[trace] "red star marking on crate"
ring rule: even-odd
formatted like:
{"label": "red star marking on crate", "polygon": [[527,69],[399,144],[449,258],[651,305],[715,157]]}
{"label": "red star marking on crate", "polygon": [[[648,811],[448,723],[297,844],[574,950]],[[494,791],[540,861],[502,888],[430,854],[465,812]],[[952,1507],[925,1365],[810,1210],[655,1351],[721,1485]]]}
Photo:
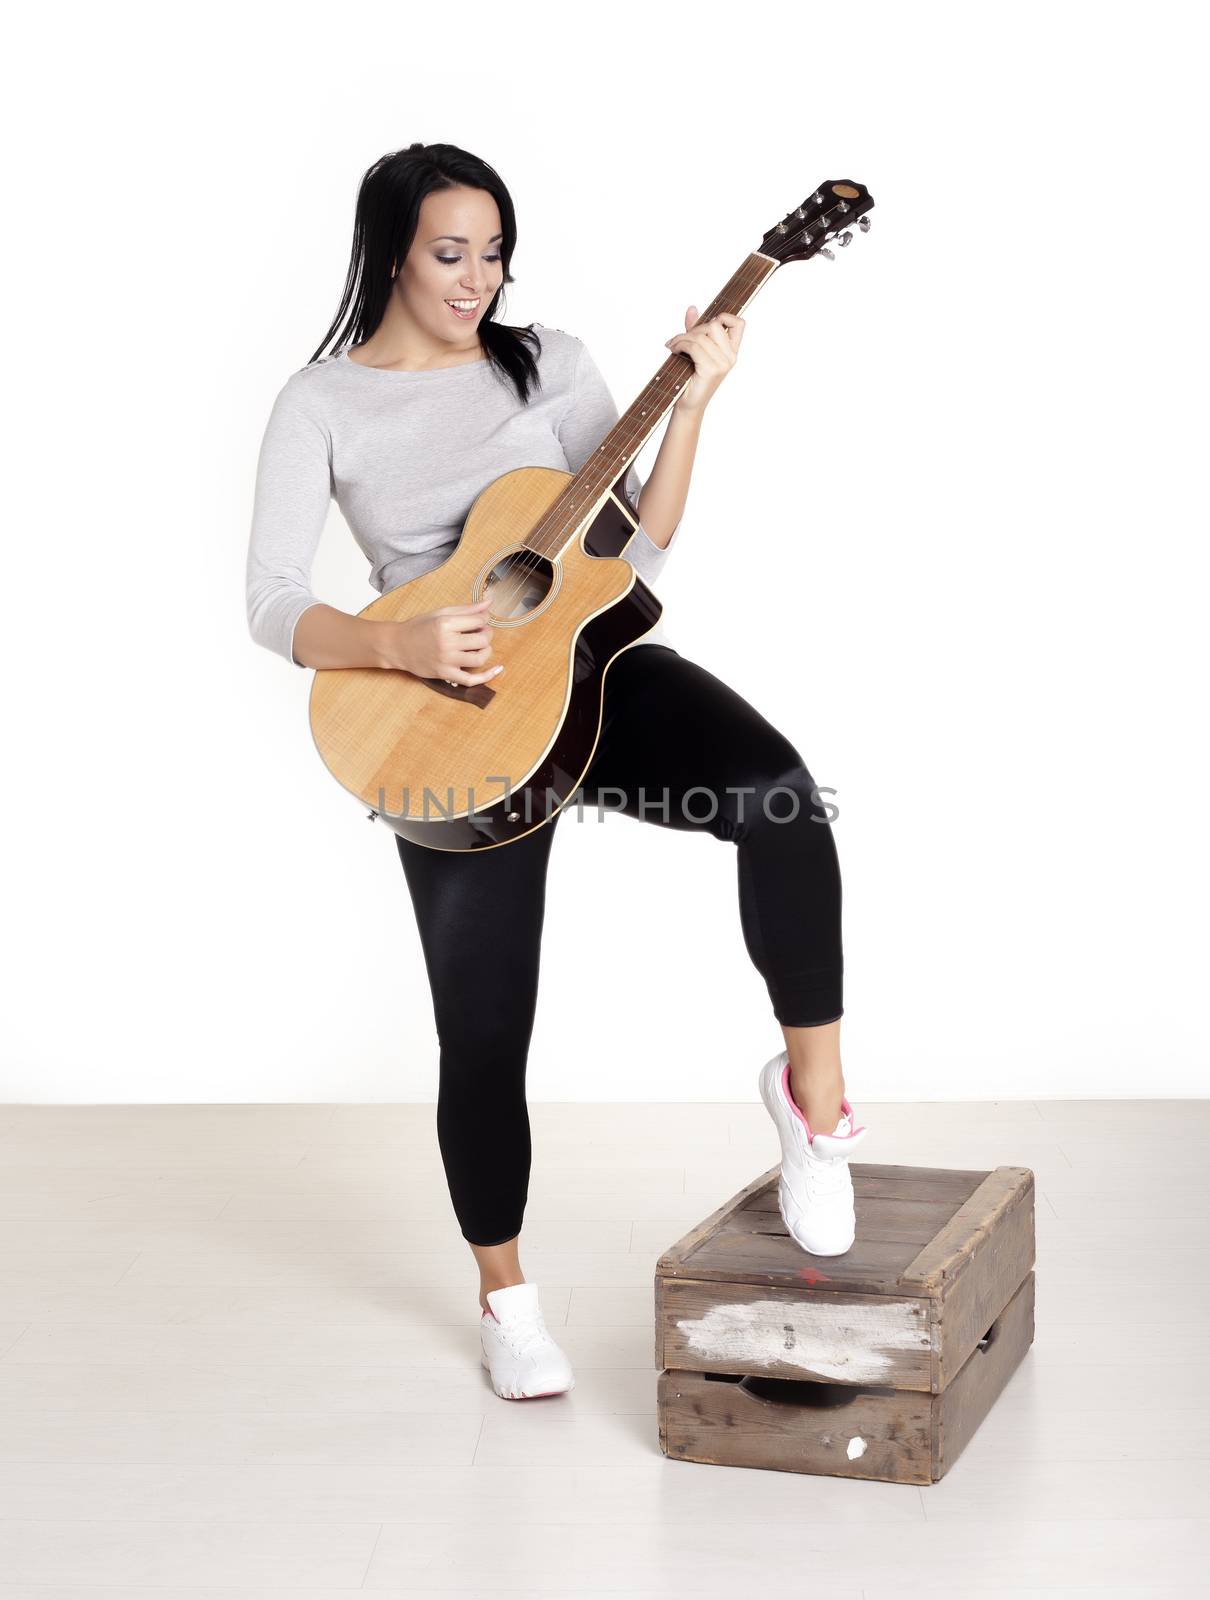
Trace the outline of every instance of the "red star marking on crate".
{"label": "red star marking on crate", "polygon": [[799,1269],[798,1275],[807,1282],[810,1287],[822,1281],[832,1281],[829,1275],[824,1273],[813,1267],[806,1267]]}

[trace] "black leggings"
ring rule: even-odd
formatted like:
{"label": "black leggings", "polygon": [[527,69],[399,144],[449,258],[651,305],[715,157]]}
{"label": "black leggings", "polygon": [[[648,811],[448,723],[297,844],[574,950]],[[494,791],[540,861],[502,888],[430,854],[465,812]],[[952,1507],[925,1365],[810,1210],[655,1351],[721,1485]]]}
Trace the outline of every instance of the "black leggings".
{"label": "black leggings", "polygon": [[[794,746],[733,689],[668,645],[638,644],[617,655],[605,674],[601,737],[580,787],[588,823],[600,808],[736,844],[740,918],[747,951],[767,986],[776,1020],[790,1027],[834,1022],[842,1013],[841,875],[832,827],[808,769]],[[532,1154],[524,1078],[537,998],[547,863],[562,812],[557,813],[516,842],[469,852],[438,851],[395,836],[422,940],[440,1049],[437,1133],[455,1214],[465,1239],[477,1245],[501,1244],[521,1232]]]}

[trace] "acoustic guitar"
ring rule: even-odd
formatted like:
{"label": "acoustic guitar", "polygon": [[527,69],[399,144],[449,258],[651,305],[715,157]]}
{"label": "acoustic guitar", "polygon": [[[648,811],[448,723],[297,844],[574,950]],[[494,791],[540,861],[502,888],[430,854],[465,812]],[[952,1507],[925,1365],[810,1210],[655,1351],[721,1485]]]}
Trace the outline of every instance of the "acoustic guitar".
{"label": "acoustic guitar", "polygon": [[[623,554],[639,523],[624,487],[628,469],[694,370],[688,353],[671,354],[577,473],[525,466],[501,475],[472,504],[455,550],[438,567],[376,598],[359,616],[395,621],[446,606],[492,600],[485,617],[493,629],[493,657],[507,669],[492,681],[469,686],[387,669],[317,669],[310,694],[310,724],[319,755],[339,783],[399,835],[422,845],[451,852],[505,846],[545,824],[575,793],[592,759],[600,733],[605,675],[612,660],[654,628],[663,607]],[[852,224],[867,232],[873,200],[864,185],[845,180],[826,183],[767,232],[700,317],[703,322],[723,311],[739,314],[779,265],[820,255],[834,259],[828,244],[849,245]]]}

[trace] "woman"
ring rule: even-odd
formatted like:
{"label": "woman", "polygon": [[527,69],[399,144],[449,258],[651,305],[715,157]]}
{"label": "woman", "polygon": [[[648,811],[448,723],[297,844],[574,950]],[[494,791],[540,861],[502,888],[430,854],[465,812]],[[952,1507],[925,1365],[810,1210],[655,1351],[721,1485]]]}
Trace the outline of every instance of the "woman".
{"label": "woman", "polygon": [[[248,624],[254,639],[302,667],[400,669],[469,686],[500,672],[482,606],[449,606],[395,623],[351,616],[316,599],[310,568],[333,494],[372,566],[371,583],[383,593],[445,561],[477,494],[503,472],[525,465],[577,471],[619,416],[601,373],[579,338],[539,324],[514,329],[496,320],[516,240],[514,205],[494,169],[455,145],[414,145],[381,158],[361,180],[351,261],[341,306],[317,353],[278,393],[260,451],[247,573]],[[838,1042],[842,1002],[841,888],[836,846],[810,772],[792,744],[731,688],[670,645],[661,623],[611,662],[605,677],[601,736],[581,785],[583,798],[656,824],[705,834],[736,845],[741,926],[750,957],[765,980],[786,1047],[764,1065],[758,1084],[783,1144],[779,1204],[790,1235],[812,1254],[841,1254],[853,1244],[855,1214],[847,1162],[861,1136],[845,1094]],[[515,843],[462,853],[430,849],[395,836],[419,930],[441,1050],[437,1132],[453,1208],[479,1266],[482,1356],[497,1394],[514,1399],[565,1391],[575,1383],[568,1359],[545,1327],[535,1285],[526,1282],[517,1254],[532,1154],[523,1080],[536,1003],[547,864],[559,813]],[[658,575],[680,526],[704,410],[737,358],[745,323],[727,313],[702,324],[690,306],[685,329],[666,342],[693,359],[646,484],[627,476],[641,525],[624,552],[646,582]],[[508,924],[488,963],[469,959],[491,929]]]}

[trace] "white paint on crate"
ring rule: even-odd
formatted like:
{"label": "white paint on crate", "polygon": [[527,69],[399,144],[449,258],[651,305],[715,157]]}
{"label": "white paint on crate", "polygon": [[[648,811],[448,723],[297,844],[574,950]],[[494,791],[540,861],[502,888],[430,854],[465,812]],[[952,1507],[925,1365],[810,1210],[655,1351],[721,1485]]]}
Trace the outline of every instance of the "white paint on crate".
{"label": "white paint on crate", "polygon": [[896,1352],[927,1350],[930,1336],[917,1315],[919,1302],[878,1301],[865,1304],[841,1304],[819,1300],[797,1305],[778,1300],[760,1300],[748,1303],[717,1304],[699,1319],[677,1319],[676,1324],[693,1353],[735,1371],[754,1365],[792,1365],[823,1379],[859,1383],[883,1383],[893,1374]]}
{"label": "white paint on crate", "polygon": [[866,1443],[860,1436],[855,1436],[850,1439],[847,1449],[847,1453],[848,1459],[852,1460],[857,1458],[864,1454],[867,1448]]}

